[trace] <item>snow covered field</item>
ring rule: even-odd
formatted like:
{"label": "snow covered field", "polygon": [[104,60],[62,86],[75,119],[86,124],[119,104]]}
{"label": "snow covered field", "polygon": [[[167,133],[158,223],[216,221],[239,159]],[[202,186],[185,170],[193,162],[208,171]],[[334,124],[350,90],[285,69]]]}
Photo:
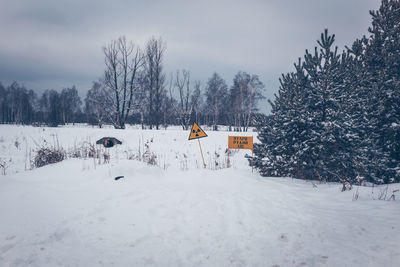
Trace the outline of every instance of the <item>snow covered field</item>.
{"label": "snow covered field", "polygon": [[[0,125],[0,159],[6,164],[5,175],[0,175],[0,266],[400,266],[400,201],[374,200],[385,187],[360,187],[358,200],[352,201],[355,190],[340,193],[340,184],[317,184],[315,188],[310,182],[284,178],[265,178],[251,172],[244,155],[250,151],[235,151],[230,157],[232,168],[226,169],[227,135],[255,135],[255,133],[235,133],[206,131],[209,137],[200,139],[208,168],[203,170],[197,140],[187,141],[188,132],[178,128],[158,131],[142,130],[133,127],[125,130],[101,129],[80,126],[51,128]],[[63,162],[31,170],[30,160],[38,147],[45,142],[63,147],[69,154],[105,136],[114,136],[124,143],[107,151],[111,155],[110,163],[104,164],[103,160],[71,158]],[[154,155],[156,166],[143,162],[143,153]],[[389,185],[389,195],[400,184]],[[124,179],[114,180],[118,175],[124,175]]]}

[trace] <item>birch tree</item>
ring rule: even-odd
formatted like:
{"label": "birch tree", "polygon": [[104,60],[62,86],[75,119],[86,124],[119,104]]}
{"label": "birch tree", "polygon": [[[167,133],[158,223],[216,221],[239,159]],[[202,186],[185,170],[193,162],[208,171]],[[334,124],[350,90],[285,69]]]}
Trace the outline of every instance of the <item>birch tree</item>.
{"label": "birch tree", "polygon": [[205,95],[206,98],[205,109],[204,111],[207,117],[208,123],[210,125],[212,125],[214,130],[216,130],[219,128],[217,126],[220,121],[220,118],[226,108],[227,104],[228,97],[227,86],[224,80],[215,72],[208,81],[206,88]]}
{"label": "birch tree", "polygon": [[251,120],[251,116],[258,111],[258,101],[264,98],[262,94],[264,87],[263,83],[259,79],[257,75],[251,75],[245,72],[238,72],[235,76],[233,81],[233,85],[230,90],[230,108],[234,126],[240,131],[247,131]]}

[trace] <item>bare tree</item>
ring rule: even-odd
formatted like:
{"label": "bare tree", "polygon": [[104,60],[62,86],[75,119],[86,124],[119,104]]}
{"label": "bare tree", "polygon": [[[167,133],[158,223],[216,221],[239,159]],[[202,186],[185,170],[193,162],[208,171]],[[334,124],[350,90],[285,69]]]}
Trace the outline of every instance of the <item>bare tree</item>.
{"label": "bare tree", "polygon": [[7,120],[7,93],[5,88],[0,81],[0,123],[5,123]]}
{"label": "bare tree", "polygon": [[75,86],[72,86],[72,88],[65,88],[61,91],[60,96],[61,109],[62,119],[62,124],[65,124],[71,122],[76,122],[76,116],[79,112],[80,113],[82,102],[78,94],[78,92]]}
{"label": "bare tree", "polygon": [[106,110],[104,107],[111,104],[106,101],[110,99],[107,98],[107,94],[103,87],[101,83],[97,82],[93,82],[92,88],[88,91],[85,100],[85,110],[86,116],[88,121],[92,123],[95,121],[100,128],[101,128],[106,118]]}
{"label": "bare tree", "polygon": [[36,98],[36,94],[32,90],[28,90],[23,86],[19,85],[17,82],[13,82],[13,83],[5,89],[0,83],[0,106],[1,110],[0,112],[1,116],[0,118],[0,122],[11,123],[17,123],[28,124],[33,122],[34,116],[34,106]]}
{"label": "bare tree", "polygon": [[170,86],[170,91],[171,99],[173,93],[171,88],[178,88],[178,97],[179,99],[176,106],[174,108],[179,117],[179,121],[183,129],[184,130],[188,130],[190,123],[192,113],[195,107],[198,103],[198,100],[200,96],[200,82],[196,81],[193,89],[191,88],[190,83],[190,73],[188,70],[184,70],[180,71],[178,70],[176,74],[174,86]]}
{"label": "bare tree", "polygon": [[137,87],[137,79],[138,73],[144,63],[144,58],[139,48],[131,42],[127,42],[125,37],[121,37],[117,40],[114,40],[109,44],[103,48],[105,59],[106,68],[104,76],[104,83],[110,94],[113,112],[108,112],[110,120],[116,129],[125,129],[125,123],[132,109],[134,92]]}
{"label": "bare tree", "polygon": [[145,56],[145,74],[142,86],[144,86],[147,93],[148,99],[147,103],[148,105],[148,116],[150,128],[151,130],[154,125],[158,130],[162,119],[162,113],[161,115],[163,97],[165,96],[165,75],[163,71],[163,67],[162,63],[165,50],[166,50],[165,44],[163,43],[161,38],[157,39],[153,37],[147,42]]}
{"label": "bare tree", "polygon": [[204,109],[204,112],[209,125],[213,125],[213,130],[219,130],[217,125],[221,122],[221,118],[224,114],[227,104],[228,97],[227,96],[227,86],[224,80],[215,72],[209,80],[207,84],[205,93],[206,101]]}
{"label": "bare tree", "polygon": [[257,75],[250,75],[245,72],[238,72],[235,76],[233,81],[233,85],[230,90],[230,99],[231,107],[230,109],[233,120],[234,126],[240,131],[247,131],[249,125],[251,120],[251,115],[258,111],[257,104],[259,100],[264,98],[262,95],[262,91],[264,87],[263,83],[259,79]]}
{"label": "bare tree", "polygon": [[138,73],[138,77],[137,82],[138,85],[134,92],[133,105],[135,113],[136,112],[141,115],[140,116],[140,120],[142,129],[146,128],[145,127],[145,118],[147,117],[148,111],[147,109],[148,105],[147,89],[146,82],[146,73],[144,69]]}
{"label": "bare tree", "polygon": [[166,129],[170,123],[175,125],[179,122],[176,119],[176,111],[175,107],[177,106],[177,101],[173,97],[169,97],[166,90],[164,90],[164,94],[162,102],[163,125],[163,127]]}
{"label": "bare tree", "polygon": [[50,126],[53,127],[57,127],[61,122],[62,124],[62,114],[61,107],[60,94],[55,90],[46,90],[42,95],[39,101],[40,103],[40,108],[42,112],[42,117],[45,123]]}
{"label": "bare tree", "polygon": [[194,89],[191,95],[192,114],[191,115],[193,118],[193,120],[199,123],[201,112],[202,101],[201,86],[201,82],[199,81],[195,81],[194,88]]}

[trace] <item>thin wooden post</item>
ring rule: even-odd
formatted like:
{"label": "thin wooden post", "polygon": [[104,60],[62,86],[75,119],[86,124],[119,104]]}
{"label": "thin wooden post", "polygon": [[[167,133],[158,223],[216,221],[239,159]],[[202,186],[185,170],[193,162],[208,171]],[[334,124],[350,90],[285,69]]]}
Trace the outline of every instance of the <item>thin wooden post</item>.
{"label": "thin wooden post", "polygon": [[252,173],[253,171],[253,165],[254,167],[253,163],[254,158],[253,154],[254,156],[253,150],[252,148]]}
{"label": "thin wooden post", "polygon": [[203,167],[206,168],[206,165],[204,160],[204,156],[203,155],[201,146],[199,138],[197,139],[198,141],[201,153],[203,163]]}
{"label": "thin wooden post", "polygon": [[229,147],[227,151],[228,155],[227,166],[227,168],[230,168],[230,152]]}

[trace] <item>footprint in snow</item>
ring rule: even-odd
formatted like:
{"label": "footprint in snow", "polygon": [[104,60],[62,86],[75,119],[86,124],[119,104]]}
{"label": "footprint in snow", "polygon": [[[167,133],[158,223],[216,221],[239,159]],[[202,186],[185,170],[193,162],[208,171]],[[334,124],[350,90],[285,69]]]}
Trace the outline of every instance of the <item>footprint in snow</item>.
{"label": "footprint in snow", "polygon": [[281,233],[279,237],[279,240],[282,241],[287,242],[288,240],[288,238],[286,234],[285,233]]}

